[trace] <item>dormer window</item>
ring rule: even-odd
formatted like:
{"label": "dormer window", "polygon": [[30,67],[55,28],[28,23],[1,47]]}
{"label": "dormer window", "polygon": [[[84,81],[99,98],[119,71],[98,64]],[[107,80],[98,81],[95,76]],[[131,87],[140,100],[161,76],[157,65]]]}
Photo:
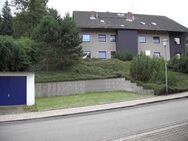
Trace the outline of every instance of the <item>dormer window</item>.
{"label": "dormer window", "polygon": [[156,26],[158,24],[155,22],[151,22],[151,24]]}
{"label": "dormer window", "polygon": [[90,20],[95,20],[97,16],[97,13],[95,11],[91,11]]}
{"label": "dormer window", "polygon": [[122,17],[124,17],[126,15],[122,13],[118,13],[117,16]]}
{"label": "dormer window", "polygon": [[139,22],[143,25],[146,25],[146,23],[144,22]]}
{"label": "dormer window", "polygon": [[105,21],[104,20],[100,20],[100,23],[104,23]]}
{"label": "dormer window", "polygon": [[95,20],[97,18],[93,17],[90,17],[90,20]]}

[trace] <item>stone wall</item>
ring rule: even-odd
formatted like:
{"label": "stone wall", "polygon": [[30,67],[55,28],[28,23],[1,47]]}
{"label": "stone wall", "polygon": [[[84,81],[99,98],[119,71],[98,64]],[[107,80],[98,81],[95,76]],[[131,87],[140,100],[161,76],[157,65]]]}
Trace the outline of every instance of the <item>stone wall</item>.
{"label": "stone wall", "polygon": [[126,91],[139,93],[144,94],[142,93],[152,94],[154,93],[153,90],[146,90],[141,87],[136,85],[136,83],[132,83],[128,80],[126,80],[123,78],[117,78],[113,79],[104,79],[94,80],[76,81],[61,82],[45,83],[37,83],[35,87],[36,95],[36,97],[43,97],[60,96],[78,94],[90,92],[96,92],[115,91]]}

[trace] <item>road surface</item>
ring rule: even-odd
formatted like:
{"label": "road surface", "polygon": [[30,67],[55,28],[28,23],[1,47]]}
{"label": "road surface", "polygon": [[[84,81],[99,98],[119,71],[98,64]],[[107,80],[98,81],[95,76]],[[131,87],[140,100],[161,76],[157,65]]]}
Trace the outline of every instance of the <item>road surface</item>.
{"label": "road surface", "polygon": [[34,120],[18,122],[6,123],[0,123],[0,141],[96,141],[105,140],[137,134],[165,127],[170,126],[188,121],[188,97],[183,99],[163,102],[134,107],[132,108],[125,108],[100,112],[96,112],[88,114],[83,114],[71,116],[50,118]]}

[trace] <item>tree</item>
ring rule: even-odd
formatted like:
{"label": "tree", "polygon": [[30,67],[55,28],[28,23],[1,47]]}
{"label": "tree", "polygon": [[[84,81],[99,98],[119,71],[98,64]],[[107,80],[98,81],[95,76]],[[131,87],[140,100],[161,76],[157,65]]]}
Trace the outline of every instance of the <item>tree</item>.
{"label": "tree", "polygon": [[[33,3],[33,1],[31,0],[12,0],[12,4],[15,6],[16,10],[20,11],[24,12],[22,11],[27,11],[31,3]],[[48,0],[36,0],[42,4],[41,5],[45,7],[47,5],[48,1]],[[35,0],[33,0],[35,1],[37,1]]]}
{"label": "tree", "polygon": [[16,9],[16,10],[21,11],[26,11],[27,7],[28,9],[29,1],[31,0],[12,0],[12,5],[14,5]]}
{"label": "tree", "polygon": [[2,26],[1,28],[2,24],[2,18],[0,13],[0,34],[1,32]]}
{"label": "tree", "polygon": [[14,45],[12,38],[10,38],[5,36],[1,36],[0,34],[0,71],[9,71],[9,62],[11,59],[12,53],[11,49]]}
{"label": "tree", "polygon": [[73,20],[70,16],[71,15],[67,14],[66,15],[61,23],[60,34],[60,41],[61,59],[61,65],[62,67],[67,66],[73,65],[74,63],[78,61],[81,56],[81,45],[80,47],[81,41],[81,36],[80,38],[78,27],[77,29],[76,25]]}
{"label": "tree", "polygon": [[3,8],[2,9],[2,18],[1,31],[1,35],[13,35],[13,20],[10,7],[9,6],[8,0],[6,0],[6,1]]}
{"label": "tree", "polygon": [[54,19],[58,21],[59,25],[61,23],[62,19],[60,15],[56,9],[50,8],[48,10],[48,15],[53,17]]}
{"label": "tree", "polygon": [[32,37],[40,43],[42,47],[41,48],[40,54],[41,60],[39,63],[42,62],[42,64],[45,64],[47,73],[49,69],[49,64],[54,64],[58,62],[59,57],[57,49],[58,51],[59,30],[59,25],[56,19],[53,18],[55,17],[49,16],[44,16],[41,21],[37,27],[36,26],[34,37]]}
{"label": "tree", "polygon": [[43,16],[47,15],[47,4],[48,0],[14,0],[15,7],[19,10],[18,11],[14,20],[15,34],[17,37],[22,36],[27,36],[31,37],[34,29],[39,23]]}

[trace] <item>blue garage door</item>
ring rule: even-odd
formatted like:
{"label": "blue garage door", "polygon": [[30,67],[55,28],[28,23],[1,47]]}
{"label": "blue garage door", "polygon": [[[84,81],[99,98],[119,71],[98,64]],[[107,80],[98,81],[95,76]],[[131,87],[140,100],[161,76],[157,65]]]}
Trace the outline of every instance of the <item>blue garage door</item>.
{"label": "blue garage door", "polygon": [[26,77],[24,76],[0,76],[0,104],[1,106],[10,105],[25,105],[26,103]]}

